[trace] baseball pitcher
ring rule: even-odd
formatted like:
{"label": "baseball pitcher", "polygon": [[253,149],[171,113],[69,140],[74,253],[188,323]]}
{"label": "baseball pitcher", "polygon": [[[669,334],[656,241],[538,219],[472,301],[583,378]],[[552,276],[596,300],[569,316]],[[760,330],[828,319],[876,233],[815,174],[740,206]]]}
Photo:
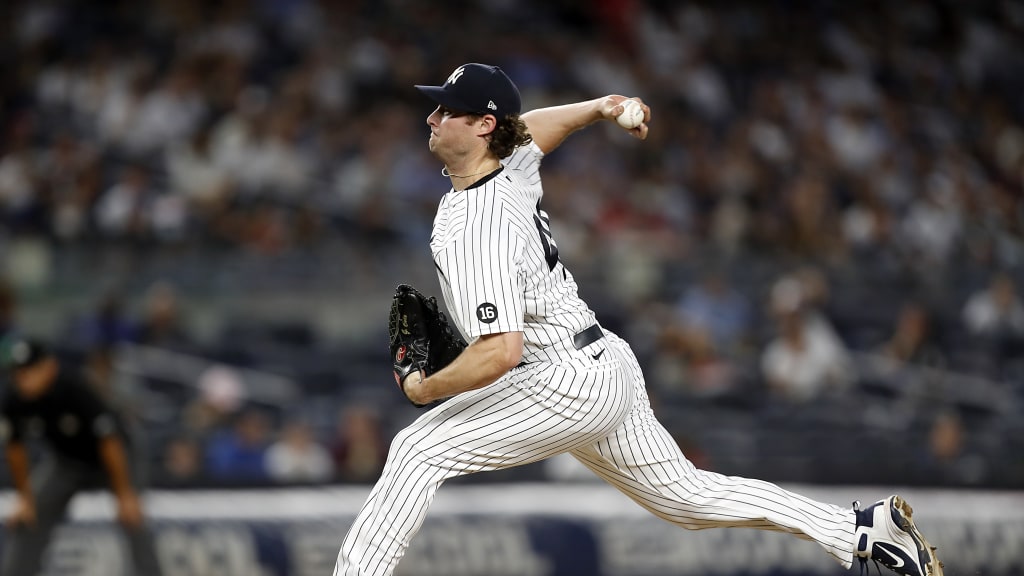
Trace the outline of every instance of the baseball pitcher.
{"label": "baseball pitcher", "polygon": [[598,121],[617,119],[633,100],[643,107],[642,123],[619,122],[640,140],[646,138],[652,112],[640,101],[616,95],[522,113],[518,89],[499,67],[472,63],[458,67],[442,86],[416,86],[438,106],[428,117],[429,147],[453,185],[441,199],[433,226],[430,246],[454,332],[434,301],[408,286],[400,286],[393,302],[389,325],[396,383],[412,403],[432,408],[394,438],[384,471],[341,545],[334,576],[390,576],[422,523],[436,490],[444,481],[457,476],[527,464],[566,452],[652,513],[683,528],[746,527],[787,532],[817,542],[826,553],[845,567],[870,558],[906,576],[940,576],[943,567],[913,522],[909,504],[893,495],[863,510],[816,502],[763,481],[727,476],[694,468],[652,413],[641,370],[628,344],[602,326],[579,295],[575,280],[562,261],[548,216],[541,207],[543,193],[539,171],[542,158],[573,132]]}

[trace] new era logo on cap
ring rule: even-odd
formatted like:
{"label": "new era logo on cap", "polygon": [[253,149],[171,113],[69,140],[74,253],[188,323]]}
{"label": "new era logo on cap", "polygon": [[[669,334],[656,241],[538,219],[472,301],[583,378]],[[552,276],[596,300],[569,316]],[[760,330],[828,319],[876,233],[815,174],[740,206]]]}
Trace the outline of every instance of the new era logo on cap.
{"label": "new era logo on cap", "polygon": [[419,85],[415,87],[438,104],[455,111],[481,115],[490,114],[499,117],[520,115],[521,109],[521,99],[518,89],[509,77],[497,66],[469,63],[458,67],[449,76],[444,85],[440,86]]}

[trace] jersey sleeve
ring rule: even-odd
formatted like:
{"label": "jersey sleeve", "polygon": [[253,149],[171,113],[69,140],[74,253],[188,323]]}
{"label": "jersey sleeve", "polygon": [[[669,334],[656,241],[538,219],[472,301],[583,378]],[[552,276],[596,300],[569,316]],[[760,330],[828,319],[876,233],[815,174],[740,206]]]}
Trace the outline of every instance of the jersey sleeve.
{"label": "jersey sleeve", "polygon": [[448,281],[453,306],[464,334],[470,339],[489,334],[523,331],[525,308],[525,276],[522,270],[521,257],[523,243],[508,219],[500,219],[498,225],[480,225],[446,248],[444,256],[443,272]]}
{"label": "jersey sleeve", "polygon": [[511,155],[504,160],[504,165],[510,170],[517,172],[524,182],[531,186],[538,186],[540,183],[540,177],[539,170],[541,162],[544,156],[543,152],[536,143],[531,141],[530,143],[516,148]]}

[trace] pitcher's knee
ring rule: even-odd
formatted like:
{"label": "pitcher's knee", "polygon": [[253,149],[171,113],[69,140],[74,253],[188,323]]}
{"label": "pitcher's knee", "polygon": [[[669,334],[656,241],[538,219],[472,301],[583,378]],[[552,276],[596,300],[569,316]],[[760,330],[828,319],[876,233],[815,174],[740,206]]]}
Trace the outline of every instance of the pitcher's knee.
{"label": "pitcher's knee", "polygon": [[735,520],[723,517],[720,510],[704,507],[698,502],[690,500],[674,499],[670,501],[647,502],[640,502],[643,507],[658,517],[684,529],[691,530],[700,530],[720,526],[724,522],[731,522]]}
{"label": "pitcher's knee", "polygon": [[673,524],[682,528],[690,530],[696,530],[707,527],[704,523],[698,522],[691,517],[682,513],[680,509],[667,506],[647,504],[645,507],[656,516]]}

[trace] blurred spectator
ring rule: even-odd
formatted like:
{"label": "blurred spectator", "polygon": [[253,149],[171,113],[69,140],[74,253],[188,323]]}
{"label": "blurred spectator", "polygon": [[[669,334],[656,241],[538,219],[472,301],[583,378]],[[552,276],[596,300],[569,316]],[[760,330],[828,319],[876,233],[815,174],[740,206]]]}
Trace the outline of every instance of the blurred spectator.
{"label": "blurred spectator", "polygon": [[962,217],[957,204],[957,184],[946,174],[935,172],[928,175],[924,191],[911,205],[902,223],[902,229],[906,243],[914,257],[923,259],[921,264],[944,265],[953,249],[962,229]]}
{"label": "blurred spectator", "polygon": [[198,82],[193,65],[183,63],[172,67],[157,89],[147,93],[140,102],[137,114],[126,135],[128,150],[133,157],[146,156],[160,151],[163,146],[181,141],[191,133],[200,122],[205,112],[205,103],[198,89]]}
{"label": "blurred spectator", "polygon": [[180,242],[186,239],[186,228],[188,216],[187,212],[188,208],[186,199],[162,189],[153,196],[147,206],[147,222],[152,237],[156,240],[172,244]]}
{"label": "blurred spectator", "polygon": [[203,460],[202,452],[197,442],[189,437],[182,436],[172,439],[165,447],[162,455],[159,476],[160,484],[170,487],[190,487],[200,485],[204,479]]}
{"label": "blurred spectator", "polygon": [[239,91],[234,108],[216,123],[211,131],[210,150],[215,166],[226,173],[233,181],[238,182],[244,175],[247,159],[255,150],[256,144],[266,122],[266,112],[269,105],[269,95],[265,89],[255,86],[249,86]]}
{"label": "blurred spectator", "polygon": [[[802,266],[793,275],[798,284],[798,296],[801,307],[807,312],[822,316],[828,305],[831,295],[831,289],[828,279],[820,268],[812,266]],[[785,307],[787,299],[780,296],[780,303]],[[825,319],[821,317],[821,323],[827,323]]]}
{"label": "blurred spectator", "polygon": [[182,421],[186,431],[199,437],[203,437],[216,429],[225,427],[246,400],[247,394],[244,380],[234,369],[221,365],[214,365],[201,372],[197,382],[199,395],[184,408]]}
{"label": "blurred spectator", "polygon": [[963,310],[963,320],[969,331],[975,335],[991,337],[1024,337],[1024,308],[1012,278],[1007,273],[999,273],[994,276],[987,288],[972,295],[968,300]]}
{"label": "blurred spectator", "polygon": [[825,128],[827,139],[841,166],[847,170],[854,172],[874,167],[885,150],[885,142],[879,126],[870,119],[867,110],[863,108],[848,107],[831,117]]}
{"label": "blurred spectator", "polygon": [[717,395],[735,389],[738,376],[736,368],[724,359],[705,332],[697,331],[691,334],[688,351],[686,356],[687,368],[687,382],[691,390],[704,395]]}
{"label": "blurred spectator", "polygon": [[141,343],[154,346],[173,347],[187,342],[189,338],[182,324],[177,292],[171,284],[166,282],[157,282],[150,286],[145,296],[143,317],[138,328],[137,340]]}
{"label": "blurred spectator", "polygon": [[243,171],[239,176],[240,184],[249,191],[286,200],[300,200],[299,195],[308,187],[312,168],[307,157],[299,148],[300,124],[301,120],[298,109],[276,109],[268,118],[265,130],[245,160]]}
{"label": "blurred spectator", "polygon": [[54,201],[51,229],[55,237],[63,241],[70,241],[79,240],[92,232],[92,208],[101,191],[101,168],[98,161],[82,166],[82,169],[70,175],[70,188],[56,194]]}
{"label": "blurred spectator", "polygon": [[751,315],[750,305],[744,296],[730,284],[723,272],[709,272],[699,284],[689,289],[678,304],[678,312],[683,323],[689,328],[702,330],[711,337],[713,346],[720,351],[731,352],[747,339]]}
{"label": "blurred spectator", "polygon": [[909,302],[902,307],[892,334],[883,346],[881,352],[887,357],[900,362],[939,368],[946,366],[945,358],[940,346],[936,342],[929,313],[922,304],[915,302]]}
{"label": "blurred spectator", "polygon": [[121,342],[134,340],[137,333],[137,325],[124,311],[122,296],[115,292],[109,292],[100,299],[95,310],[77,321],[72,327],[71,334],[74,343],[84,349],[99,347],[113,346]]}
{"label": "blurred spectator", "polygon": [[356,240],[378,243],[386,242],[393,233],[388,230],[393,224],[386,215],[390,213],[385,202],[373,192],[389,187],[394,176],[388,168],[394,155],[394,143],[388,134],[373,130],[360,131],[359,138],[364,141],[365,153],[350,156],[337,164],[331,175],[332,203],[346,225],[358,232]]}
{"label": "blurred spectator", "polygon": [[821,319],[812,318],[806,313],[799,281],[788,277],[776,284],[772,292],[772,308],[776,313],[779,326],[779,335],[766,346],[761,359],[762,373],[772,391],[781,398],[799,402],[813,399],[828,391],[841,391],[853,380],[852,367],[844,347]]}
{"label": "blurred spectator", "polygon": [[785,222],[781,240],[784,245],[800,256],[828,260],[835,259],[843,248],[840,234],[839,217],[834,198],[829,192],[828,185],[824,175],[816,170],[807,170],[793,181],[785,192],[784,198]]}
{"label": "blurred spectator", "polygon": [[279,483],[318,483],[330,480],[333,474],[333,464],[331,454],[317,443],[312,431],[307,424],[300,422],[292,422],[285,426],[280,435],[280,439],[270,446],[266,455],[266,468],[271,479]]}
{"label": "blurred spectator", "polygon": [[725,359],[707,330],[697,327],[677,326],[669,324],[662,334],[662,343],[671,355],[658,365],[657,376],[654,381],[663,383],[664,391],[671,394],[676,385],[682,385],[688,393],[699,396],[715,396],[734,389],[738,376],[736,368]]}
{"label": "blurred spectator", "polygon": [[211,435],[206,446],[205,461],[210,477],[216,481],[232,483],[261,483],[269,478],[265,460],[270,439],[271,425],[267,415],[255,408],[247,408],[238,414],[228,429],[220,429]]}
{"label": "blurred spectator", "polygon": [[780,337],[769,343],[762,357],[762,370],[771,390],[780,397],[795,401],[807,401],[819,396],[828,390],[843,390],[852,379],[848,359],[843,349],[836,347],[831,339],[814,330],[799,312],[795,311],[780,318]]}
{"label": "blurred spectator", "polygon": [[0,214],[5,222],[16,223],[30,209],[36,198],[37,176],[30,144],[33,127],[31,115],[23,114],[11,120],[10,124],[5,126],[6,147],[0,149]]}
{"label": "blurred spectator", "polygon": [[186,199],[199,215],[204,215],[217,212],[223,208],[233,190],[233,182],[226,168],[215,161],[211,142],[212,134],[212,126],[204,125],[186,141],[167,149],[166,164],[172,193]]}
{"label": "blurred spectator", "polygon": [[921,480],[927,484],[953,485],[955,486],[976,485],[984,481],[988,473],[987,464],[983,456],[968,449],[967,434],[962,420],[955,412],[945,411],[936,415],[929,428],[927,450],[919,453],[924,455],[920,466],[915,467],[922,476]]}
{"label": "blurred spectator", "polygon": [[99,230],[106,236],[112,238],[125,238],[140,237],[149,229],[146,214],[147,203],[151,193],[148,172],[140,165],[130,165],[123,170],[119,182],[104,193],[99,199],[95,208],[95,219]]}
{"label": "blurred spectator", "polygon": [[126,81],[124,86],[112,86],[106,95],[95,118],[97,137],[100,143],[120,152],[132,153],[137,146],[135,130],[143,103],[149,91],[153,79],[142,70]]}
{"label": "blurred spectator", "polygon": [[52,213],[43,226],[65,236],[67,230],[81,228],[85,222],[71,222],[70,218],[82,218],[81,213],[71,216],[66,212],[78,202],[78,179],[95,168],[98,157],[97,152],[92,145],[76,137],[71,131],[63,131],[56,135],[48,148],[38,155],[37,168],[41,183],[48,187],[52,196],[48,201],[47,207]]}
{"label": "blurred spectator", "polygon": [[354,405],[341,410],[331,451],[334,461],[336,478],[346,482],[369,482],[376,481],[384,467],[388,451],[388,444],[384,437],[379,419],[374,410],[366,406]]}
{"label": "blurred spectator", "polygon": [[897,217],[874,188],[881,184],[865,179],[855,185],[855,199],[843,210],[841,223],[843,236],[843,240],[853,255],[870,266],[876,266],[887,271],[900,268],[900,256],[893,240],[894,226]]}

